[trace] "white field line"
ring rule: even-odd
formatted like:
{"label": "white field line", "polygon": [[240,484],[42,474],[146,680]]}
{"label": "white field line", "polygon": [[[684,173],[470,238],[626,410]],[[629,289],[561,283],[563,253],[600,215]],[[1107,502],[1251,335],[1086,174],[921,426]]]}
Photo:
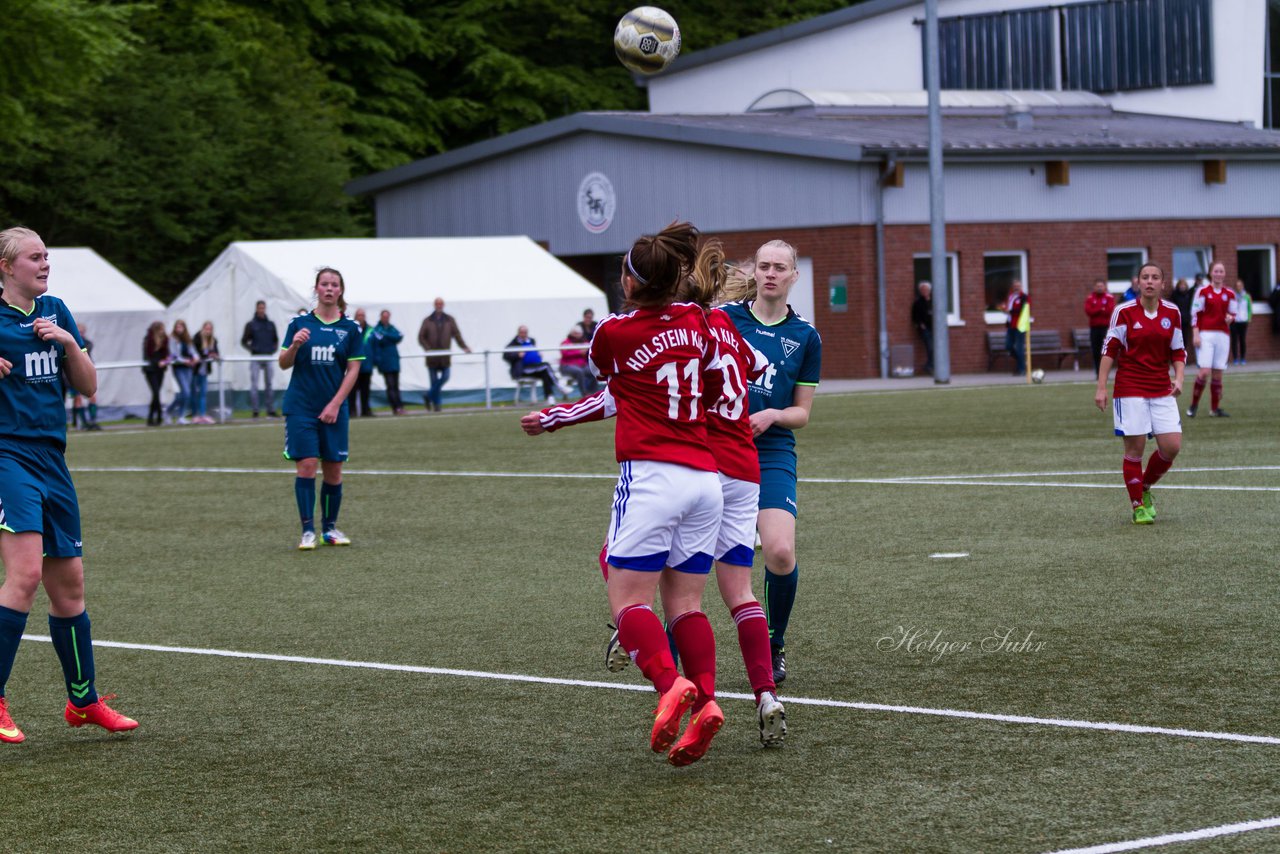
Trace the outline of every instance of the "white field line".
{"label": "white field line", "polygon": [[[1116,489],[1115,483],[1098,484],[1035,480],[1018,482],[1012,478],[1033,478],[1063,476],[1114,476],[1117,471],[1101,471],[996,473],[977,475],[929,475],[886,478],[799,478],[800,482],[815,484],[880,485],[1008,486],[1044,488]],[[405,469],[393,470],[346,468],[347,475],[381,476],[493,478],[580,479],[616,480],[615,474],[422,470]],[[195,473],[228,474],[292,475],[293,471],[285,469],[242,467],[120,466],[75,466],[71,471],[91,473]],[[1280,486],[1232,486],[1173,484],[1165,482],[1161,486],[1161,490],[1280,492]],[[1184,472],[1280,471],[1280,466],[1239,466],[1235,467],[1207,467],[1178,469]]]}
{"label": "white field line", "polygon": [[1271,818],[1237,823],[1184,832],[1120,842],[1102,844],[1083,848],[1065,849],[1053,852],[1051,854],[1108,854],[1213,838],[1252,831],[1280,827],[1280,817]]}
{"label": "white field line", "polygon": [[[648,693],[653,688],[642,684],[595,681],[386,663],[199,648],[94,640],[95,647],[219,657],[413,673],[514,682],[632,691]],[[786,696],[785,701],[790,704],[865,711],[918,715],[1056,727],[1276,745],[1280,745],[1280,738],[1275,737],[1118,723],[974,712],[970,711]],[[754,694],[725,692],[717,696],[754,702]],[[24,635],[25,640],[52,643],[50,636]]]}

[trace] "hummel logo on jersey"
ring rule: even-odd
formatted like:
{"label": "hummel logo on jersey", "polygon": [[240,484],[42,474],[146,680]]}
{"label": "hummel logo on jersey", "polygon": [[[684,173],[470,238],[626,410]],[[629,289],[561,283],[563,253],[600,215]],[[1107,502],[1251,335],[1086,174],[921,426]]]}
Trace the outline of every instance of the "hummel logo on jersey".
{"label": "hummel logo on jersey", "polygon": [[313,346],[311,349],[311,361],[316,362],[335,362],[335,357],[336,345],[329,345],[325,346]]}
{"label": "hummel logo on jersey", "polygon": [[664,314],[660,316],[660,319],[664,321],[670,321],[672,320],[672,316]]}
{"label": "hummel logo on jersey", "polygon": [[24,329],[33,328],[35,321],[34,319],[26,323],[19,324],[19,328]]}
{"label": "hummel logo on jersey", "polygon": [[783,337],[781,341],[785,356],[789,357],[797,350],[800,345],[799,342]]}
{"label": "hummel logo on jersey", "polygon": [[59,367],[58,350],[55,344],[47,351],[30,352],[25,354],[24,372],[28,381],[48,381],[57,376]]}

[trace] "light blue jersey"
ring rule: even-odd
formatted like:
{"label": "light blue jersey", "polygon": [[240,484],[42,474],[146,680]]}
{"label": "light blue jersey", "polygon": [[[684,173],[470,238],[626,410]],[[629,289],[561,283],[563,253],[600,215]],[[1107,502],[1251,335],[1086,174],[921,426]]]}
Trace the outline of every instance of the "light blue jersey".
{"label": "light blue jersey", "polygon": [[36,298],[31,313],[25,313],[0,299],[0,356],[12,363],[11,373],[0,381],[0,437],[48,441],[64,450],[66,442],[66,417],[62,368],[67,353],[61,344],[39,340],[34,331],[36,319],[48,319],[69,332],[82,349],[85,345],[74,319],[64,303],[56,297],[43,295]]}
{"label": "light blue jersey", "polygon": [[[344,315],[329,323],[323,322],[313,312],[292,318],[283,337],[283,349],[288,349],[298,331],[304,328],[309,330],[310,338],[297,352],[288,387],[284,399],[283,410],[285,415],[318,416],[336,395],[342,383],[348,362],[365,358],[361,330],[355,322]],[[344,399],[341,407],[347,407]]]}
{"label": "light blue jersey", "polygon": [[[817,386],[821,370],[821,339],[816,329],[789,307],[786,316],[776,323],[766,324],[759,320],[751,309],[751,302],[745,301],[722,306],[744,339],[768,359],[769,365],[760,378],[749,385],[749,411],[753,413],[771,408],[783,409],[793,404],[795,388],[800,385]],[[762,468],[780,464],[795,472],[795,436],[792,430],[775,425],[755,440]]]}

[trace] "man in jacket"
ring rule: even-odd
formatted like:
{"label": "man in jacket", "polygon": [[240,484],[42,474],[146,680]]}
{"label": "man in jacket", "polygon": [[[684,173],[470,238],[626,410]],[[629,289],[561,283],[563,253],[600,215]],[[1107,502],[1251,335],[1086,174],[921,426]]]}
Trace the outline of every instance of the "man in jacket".
{"label": "man in jacket", "polygon": [[[452,340],[456,342],[464,353],[471,353],[470,348],[465,344],[454,318],[444,312],[444,300],[438,296],[434,302],[434,312],[425,318],[420,328],[417,341],[424,351],[450,350]],[[425,358],[429,374],[429,389],[425,397],[425,403],[428,410],[441,411],[442,387],[449,381],[451,366],[451,357],[447,355],[436,355]]]}
{"label": "man in jacket", "polygon": [[245,326],[241,341],[242,346],[255,356],[268,356],[272,358],[255,360],[250,363],[250,402],[253,418],[259,417],[260,403],[258,388],[260,380],[265,386],[265,409],[269,417],[276,417],[272,384],[272,366],[279,348],[279,336],[275,324],[266,317],[266,301],[257,301],[255,309],[255,315]]}

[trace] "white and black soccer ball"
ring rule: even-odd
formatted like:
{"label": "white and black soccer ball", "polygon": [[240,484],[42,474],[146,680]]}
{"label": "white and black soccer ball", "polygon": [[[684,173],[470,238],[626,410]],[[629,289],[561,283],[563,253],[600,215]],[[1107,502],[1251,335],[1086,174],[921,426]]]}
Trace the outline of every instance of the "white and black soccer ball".
{"label": "white and black soccer ball", "polygon": [[1031,373],[1031,378],[1033,382],[1038,384],[1043,382],[1045,378],[1045,371],[1042,369],[1034,369]]}
{"label": "white and black soccer ball", "polygon": [[630,70],[643,75],[652,75],[664,70],[679,54],[681,47],[681,35],[675,19],[663,9],[651,6],[642,6],[631,10],[620,19],[614,32],[614,46],[616,55],[624,66]]}

